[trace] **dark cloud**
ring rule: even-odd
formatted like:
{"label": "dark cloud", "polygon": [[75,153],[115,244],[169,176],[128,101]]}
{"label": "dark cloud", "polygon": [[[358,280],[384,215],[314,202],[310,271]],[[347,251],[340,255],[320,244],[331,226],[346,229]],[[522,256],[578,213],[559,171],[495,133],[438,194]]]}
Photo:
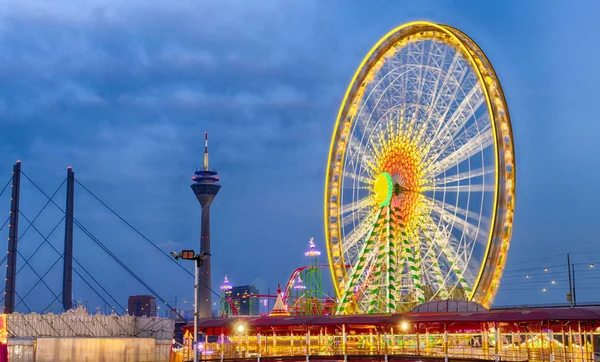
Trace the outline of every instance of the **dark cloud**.
{"label": "dark cloud", "polygon": [[[329,143],[337,108],[356,66],[376,40],[390,29],[407,21],[425,18],[455,25],[470,34],[488,54],[503,82],[513,117],[520,166],[518,214],[511,257],[521,261],[535,251],[540,238],[531,241],[528,236],[549,225],[543,220],[559,218],[560,213],[536,205],[548,201],[544,189],[558,193],[565,185],[544,178],[552,164],[541,150],[564,161],[568,154],[550,146],[557,135],[547,129],[564,129],[568,123],[551,111],[557,108],[580,119],[592,119],[589,111],[574,110],[560,93],[559,80],[574,90],[571,80],[553,76],[557,68],[553,61],[540,61],[538,54],[565,60],[543,34],[542,25],[561,16],[533,5],[508,4],[467,6],[429,1],[404,4],[382,1],[363,3],[311,1],[96,1],[11,2],[0,12],[0,176],[9,177],[13,160],[22,158],[25,172],[47,191],[55,189],[64,177],[66,165],[73,165],[78,179],[162,247],[197,247],[199,235],[199,206],[188,188],[192,171],[201,161],[203,131],[211,133],[211,162],[221,173],[223,188],[213,207],[213,267],[215,284],[228,272],[233,283],[246,283],[256,279],[271,289],[284,282],[293,269],[303,263],[302,251],[311,235],[323,249],[322,203],[323,183]],[[82,222],[167,298],[191,296],[190,279],[83,190],[77,189],[76,213]],[[128,294],[146,292],[77,230],[76,255],[124,303]],[[45,202],[31,184],[23,192],[24,210],[33,215]],[[585,171],[582,160],[578,169],[565,163],[573,179],[598,180],[598,174]],[[55,209],[48,209],[46,219],[40,219],[40,230],[48,232],[62,215]],[[31,254],[41,238],[29,233],[22,245],[24,255]],[[560,236],[542,232],[551,250],[565,250]],[[41,269],[54,263],[51,249],[32,259]],[[81,281],[76,282],[77,297],[99,302]],[[561,144],[576,145],[578,136],[573,129]],[[565,195],[556,199],[563,208],[577,208]],[[48,276],[59,291],[60,271]],[[579,145],[580,156],[589,161],[590,149]],[[60,251],[62,230],[51,239]],[[590,239],[580,220],[578,236]],[[530,29],[524,25],[534,14],[539,16]],[[507,303],[515,293],[506,292],[500,301]],[[58,205],[64,205],[64,192],[57,194]],[[40,289],[41,300],[51,295]]]}

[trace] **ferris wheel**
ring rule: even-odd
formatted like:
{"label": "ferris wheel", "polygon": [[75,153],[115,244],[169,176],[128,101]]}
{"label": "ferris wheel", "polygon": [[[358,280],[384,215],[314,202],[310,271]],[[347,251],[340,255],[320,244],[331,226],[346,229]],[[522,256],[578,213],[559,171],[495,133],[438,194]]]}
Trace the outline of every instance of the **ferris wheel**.
{"label": "ferris wheel", "polygon": [[337,313],[385,313],[407,311],[417,304],[433,299],[464,299],[476,301],[487,307],[493,301],[505,263],[511,235],[515,197],[515,166],[512,131],[507,107],[500,84],[491,65],[479,47],[461,31],[448,26],[425,22],[414,22],[403,25],[384,36],[367,55],[352,79],[341,106],[335,127],[329,156],[324,203],[326,239],[330,268],[338,302]]}

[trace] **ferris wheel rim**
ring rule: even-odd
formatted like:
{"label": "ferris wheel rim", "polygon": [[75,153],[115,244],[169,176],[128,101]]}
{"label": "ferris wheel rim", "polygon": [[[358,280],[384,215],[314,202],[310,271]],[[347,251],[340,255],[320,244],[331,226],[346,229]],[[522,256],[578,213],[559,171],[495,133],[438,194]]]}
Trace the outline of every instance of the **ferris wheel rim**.
{"label": "ferris wheel rim", "polygon": [[[514,154],[512,131],[508,109],[498,77],[486,56],[473,40],[459,30],[448,26],[425,21],[415,21],[400,26],[390,31],[375,44],[363,59],[348,86],[337,116],[328,157],[324,206],[326,244],[330,269],[336,295],[340,298],[339,280],[344,278],[347,274],[345,267],[344,253],[341,248],[342,242],[341,221],[337,221],[337,242],[340,246],[337,263],[332,252],[331,221],[332,211],[341,218],[341,200],[337,199],[337,210],[332,209],[331,203],[332,176],[343,174],[345,151],[341,153],[340,167],[336,174],[332,168],[333,160],[340,147],[336,147],[342,135],[340,124],[348,114],[353,100],[357,103],[357,90],[377,61],[381,60],[389,49],[411,35],[433,31],[442,33],[451,38],[454,42],[441,41],[453,47],[467,59],[477,77],[481,90],[484,95],[493,135],[495,182],[492,215],[485,253],[471,294],[468,299],[473,300],[482,284],[482,278],[489,269],[494,274],[492,280],[484,280],[485,288],[497,289],[497,282],[506,261],[505,255],[507,251],[512,229],[512,214],[514,210],[515,179]],[[503,175],[502,167],[506,168],[505,160],[501,160],[501,152],[508,152],[511,159],[511,177]],[[499,216],[499,205],[504,203],[508,193],[511,198],[506,215]],[[503,146],[500,139],[505,130],[498,130],[499,126],[508,127],[509,142]],[[504,112],[505,123],[501,125],[498,114],[500,108]],[[501,228],[508,224],[508,232],[504,231],[505,237],[501,237]],[[495,239],[503,239],[505,245],[496,246]],[[493,97],[490,93],[493,86],[497,94]],[[490,294],[495,295],[496,290],[486,290]],[[485,304],[490,301],[484,297],[481,304]],[[486,67],[487,75],[482,71],[481,67]],[[505,184],[511,182],[510,191]],[[501,261],[491,260],[492,256]],[[485,83],[491,80],[492,86]],[[349,123],[355,123],[353,118]],[[502,104],[493,104],[494,101]]]}

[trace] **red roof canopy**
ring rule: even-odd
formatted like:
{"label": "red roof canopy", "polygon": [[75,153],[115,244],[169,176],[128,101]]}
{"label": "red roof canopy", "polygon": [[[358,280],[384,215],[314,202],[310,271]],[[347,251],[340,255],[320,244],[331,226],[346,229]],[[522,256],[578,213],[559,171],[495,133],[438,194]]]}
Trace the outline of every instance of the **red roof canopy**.
{"label": "red roof canopy", "polygon": [[228,329],[242,322],[252,329],[260,328],[297,327],[309,326],[314,327],[337,326],[347,325],[352,328],[358,328],[370,326],[391,326],[398,325],[403,322],[407,322],[413,325],[421,323],[426,324],[444,324],[463,325],[474,325],[480,323],[489,323],[493,322],[500,323],[571,321],[590,321],[600,323],[600,307],[577,307],[504,309],[500,310],[465,312],[439,312],[391,314],[381,315],[306,316],[276,316],[238,317],[204,320],[199,322],[198,329],[210,332],[219,329]]}

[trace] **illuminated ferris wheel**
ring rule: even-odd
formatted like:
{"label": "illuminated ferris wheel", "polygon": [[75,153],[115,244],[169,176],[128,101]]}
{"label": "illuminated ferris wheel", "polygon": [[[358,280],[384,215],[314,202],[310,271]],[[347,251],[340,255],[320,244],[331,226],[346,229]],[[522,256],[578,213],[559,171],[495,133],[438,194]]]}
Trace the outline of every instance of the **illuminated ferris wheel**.
{"label": "illuminated ferris wheel", "polygon": [[332,277],[338,300],[337,313],[385,313],[408,310],[417,304],[433,299],[468,299],[489,307],[494,298],[505,263],[511,235],[515,197],[515,165],[512,133],[508,111],[501,87],[493,69],[481,49],[465,34],[448,26],[424,22],[414,22],[399,27],[382,38],[366,56],[351,82],[341,106],[333,135],[329,157],[325,196],[325,223],[327,247]]}

